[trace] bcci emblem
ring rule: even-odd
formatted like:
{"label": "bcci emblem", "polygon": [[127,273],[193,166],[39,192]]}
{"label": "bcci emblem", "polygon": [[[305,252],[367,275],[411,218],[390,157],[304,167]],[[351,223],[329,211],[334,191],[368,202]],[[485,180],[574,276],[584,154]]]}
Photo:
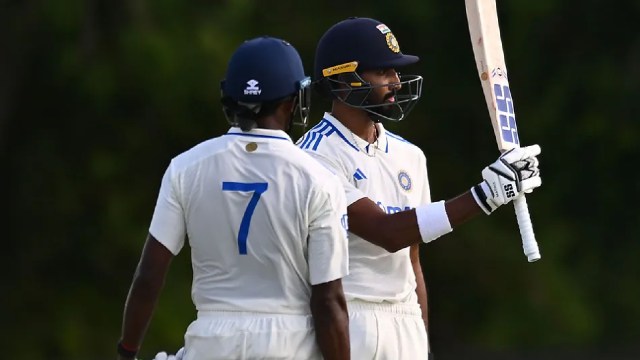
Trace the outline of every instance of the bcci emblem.
{"label": "bcci emblem", "polygon": [[397,40],[393,34],[394,33],[388,32],[390,33],[386,33],[386,41],[389,48],[395,53],[399,53],[400,51],[399,45],[397,41]]}
{"label": "bcci emblem", "polygon": [[412,182],[410,177],[409,176],[405,171],[401,171],[398,175],[398,180],[401,187],[406,191],[410,191],[412,186]]}

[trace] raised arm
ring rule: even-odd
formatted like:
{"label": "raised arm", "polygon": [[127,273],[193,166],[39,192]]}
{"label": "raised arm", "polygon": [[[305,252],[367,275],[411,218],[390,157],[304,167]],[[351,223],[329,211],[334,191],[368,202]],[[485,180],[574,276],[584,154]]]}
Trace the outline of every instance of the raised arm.
{"label": "raised arm", "polygon": [[536,155],[540,152],[539,147],[534,145],[537,151],[533,151],[529,147],[516,149],[512,151],[535,154],[530,157],[521,158],[517,156],[505,154],[482,171],[483,181],[468,191],[450,200],[421,205],[417,208],[392,214],[387,214],[368,198],[363,198],[354,202],[348,207],[349,231],[391,252],[395,252],[411,245],[434,240],[483,212],[489,214],[502,205],[525,193],[531,192],[541,184]]}
{"label": "raised arm", "polygon": [[[416,209],[404,211],[393,214],[387,214],[369,198],[363,198],[348,206],[349,222],[349,231],[391,252],[396,252],[408,246],[422,243],[423,239],[418,224]],[[451,228],[455,228],[483,211],[475,201],[469,190],[463,194],[444,203],[444,208]]]}

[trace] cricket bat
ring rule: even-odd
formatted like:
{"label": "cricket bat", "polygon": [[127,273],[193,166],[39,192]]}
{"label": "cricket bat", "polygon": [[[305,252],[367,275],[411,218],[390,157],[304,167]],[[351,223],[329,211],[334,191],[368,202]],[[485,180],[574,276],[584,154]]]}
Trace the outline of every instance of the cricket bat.
{"label": "cricket bat", "polygon": [[[465,0],[465,5],[473,51],[483,91],[489,112],[495,136],[499,150],[503,151],[520,146],[514,110],[514,105],[509,85],[498,21],[496,0]],[[514,199],[514,205],[525,254],[531,263],[541,258],[535,236],[525,196],[524,195]]]}

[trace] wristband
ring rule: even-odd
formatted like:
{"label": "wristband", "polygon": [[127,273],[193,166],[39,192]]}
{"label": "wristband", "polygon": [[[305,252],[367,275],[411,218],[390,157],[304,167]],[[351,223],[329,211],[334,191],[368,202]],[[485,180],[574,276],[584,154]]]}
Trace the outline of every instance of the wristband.
{"label": "wristband", "polygon": [[138,349],[132,349],[122,343],[121,339],[117,344],[117,353],[121,356],[125,358],[130,358],[135,359],[136,356],[138,352]]}
{"label": "wristband", "polygon": [[487,198],[487,190],[490,194],[490,187],[485,183],[487,182],[483,182],[471,188],[471,192],[474,199],[479,206],[485,213],[485,214],[490,215],[495,208],[490,205]]}
{"label": "wristband", "polygon": [[423,242],[427,243],[438,238],[443,235],[447,234],[453,230],[450,224],[448,216],[444,205],[444,201],[438,201],[440,202],[431,203],[419,206],[415,209],[418,226]]}

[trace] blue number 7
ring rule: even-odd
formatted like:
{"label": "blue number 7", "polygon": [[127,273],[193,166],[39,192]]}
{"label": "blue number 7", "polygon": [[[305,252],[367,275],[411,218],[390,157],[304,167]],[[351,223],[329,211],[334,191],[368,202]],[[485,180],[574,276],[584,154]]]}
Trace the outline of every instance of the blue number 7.
{"label": "blue number 7", "polygon": [[238,244],[239,252],[242,256],[247,254],[247,240],[249,228],[252,216],[262,193],[266,191],[268,187],[268,183],[250,183],[228,182],[222,182],[222,191],[229,191],[254,192],[249,202],[242,218],[238,235]]}

